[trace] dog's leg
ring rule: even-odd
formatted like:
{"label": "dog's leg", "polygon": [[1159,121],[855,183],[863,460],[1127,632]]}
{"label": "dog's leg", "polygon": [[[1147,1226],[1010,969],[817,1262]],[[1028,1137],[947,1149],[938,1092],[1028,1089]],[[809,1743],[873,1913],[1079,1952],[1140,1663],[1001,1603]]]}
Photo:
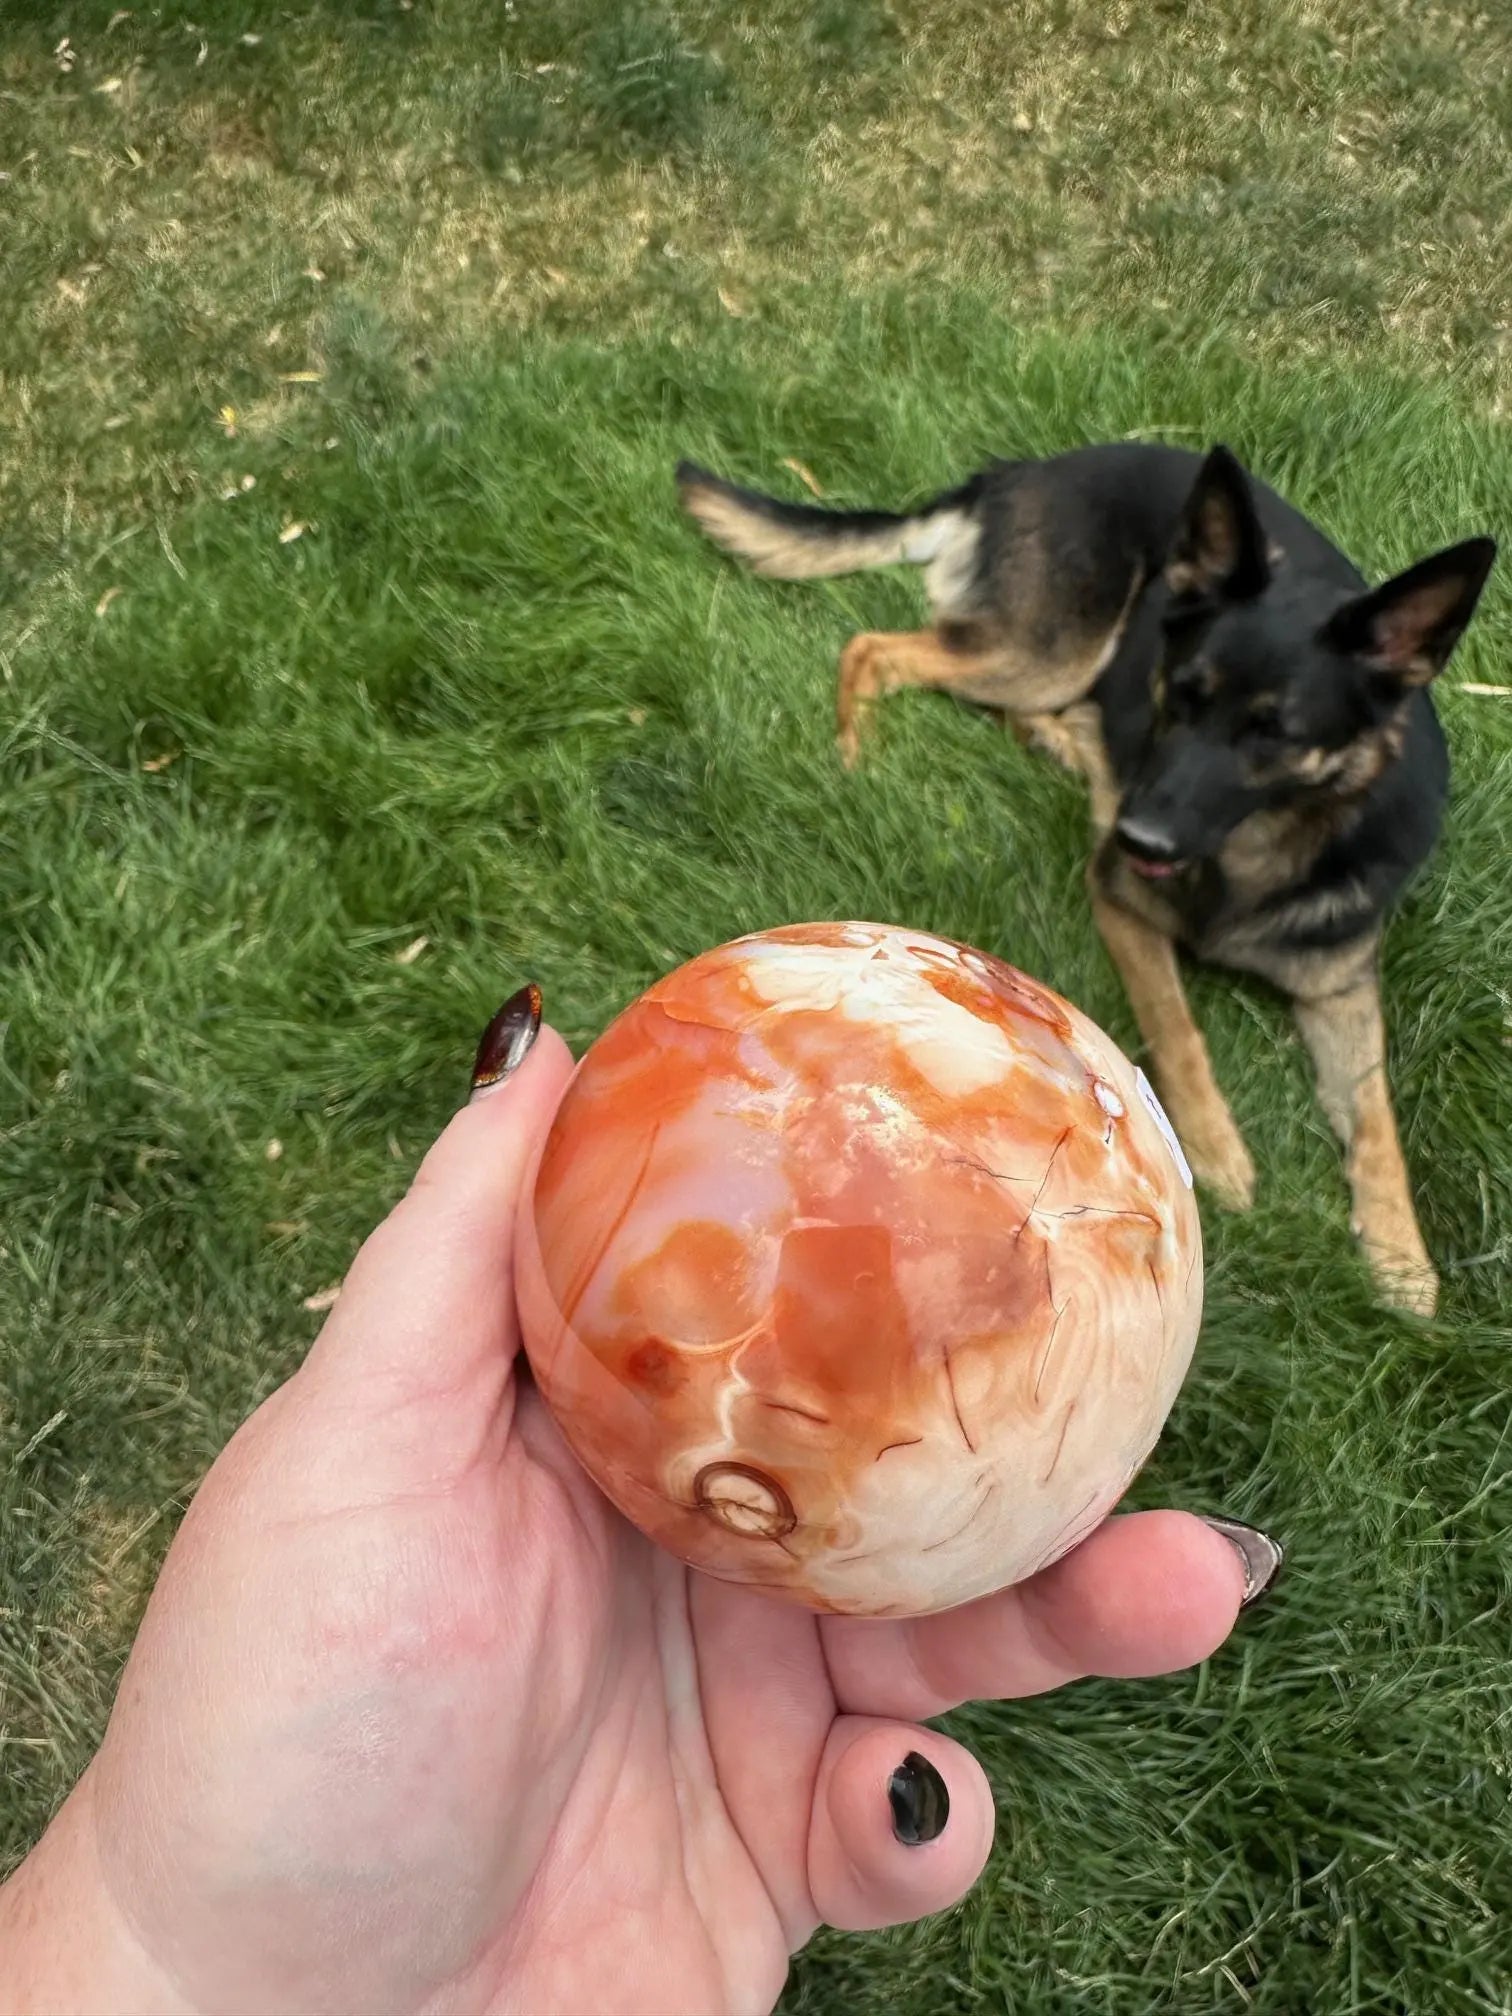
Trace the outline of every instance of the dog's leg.
{"label": "dog's leg", "polygon": [[877,701],[893,691],[908,686],[928,686],[970,694],[972,685],[991,673],[995,662],[989,655],[948,647],[933,628],[910,633],[860,633],[849,640],[840,657],[836,720],[837,744],[846,769],[855,768],[868,718]]}
{"label": "dog's leg", "polygon": [[1384,1298],[1392,1305],[1418,1315],[1432,1315],[1439,1287],[1416,1217],[1387,1082],[1385,1031],[1377,978],[1374,970],[1344,991],[1294,1003],[1299,1027],[1315,1063],[1320,1101],[1345,1150],[1352,1201],[1352,1221]]}
{"label": "dog's leg", "polygon": [[1045,756],[1067,770],[1084,778],[1089,788],[1094,835],[1100,844],[1116,818],[1118,793],[1102,737],[1100,713],[1093,703],[1078,703],[1053,712],[1008,713],[1006,724],[1020,744]]}
{"label": "dog's leg", "polygon": [[1069,726],[1062,716],[1054,713],[1037,712],[1028,714],[1007,714],[1004,722],[1019,744],[1046,757],[1073,773],[1087,775],[1087,768],[1081,740],[1074,726]]}
{"label": "dog's leg", "polygon": [[1254,1165],[1214,1076],[1204,1039],[1193,1018],[1182,985],[1172,939],[1111,901],[1097,886],[1095,872],[1089,879],[1095,920],[1106,947],[1120,973],[1138,1025],[1151,1056],[1152,1074],[1197,1179],[1230,1209],[1244,1210],[1253,1202],[1255,1183]]}
{"label": "dog's leg", "polygon": [[[1255,1174],[1251,1158],[1215,1079],[1204,1040],[1192,1016],[1181,981],[1174,944],[1168,936],[1115,903],[1102,891],[1095,854],[1087,879],[1095,923],[1123,982],[1150,1056],[1153,1075],[1196,1177],[1229,1209],[1244,1210],[1254,1201]],[[1059,715],[1022,716],[1022,736],[1088,781],[1093,845],[1100,849],[1116,820],[1119,794],[1094,705],[1071,706]]]}
{"label": "dog's leg", "polygon": [[[1100,882],[1096,852],[1086,877],[1096,926],[1122,980],[1142,1036],[1150,1052],[1152,1073],[1196,1178],[1230,1209],[1245,1210],[1254,1202],[1254,1165],[1214,1076],[1206,1044],[1187,1003],[1172,938],[1109,899]],[[1101,849],[1115,822],[1120,794],[1103,739],[1098,711],[1089,703],[1054,717],[1029,717],[1025,724],[1033,740],[1088,781],[1094,849]]]}

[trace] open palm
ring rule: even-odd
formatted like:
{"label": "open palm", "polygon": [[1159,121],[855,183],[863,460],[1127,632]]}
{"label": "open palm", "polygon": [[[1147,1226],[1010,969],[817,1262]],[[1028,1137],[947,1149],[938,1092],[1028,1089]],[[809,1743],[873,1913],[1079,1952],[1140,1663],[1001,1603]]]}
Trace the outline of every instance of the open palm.
{"label": "open palm", "polygon": [[246,1423],[208,1475],[172,1548],[124,1677],[107,1738],[58,1824],[61,1839],[96,1871],[116,1946],[129,1945],[142,2007],[238,2013],[550,2011],[552,2016],[769,2011],[793,1953],[821,1922],[859,1930],[944,1909],[971,1886],[991,1845],[993,1800],[970,1754],[921,1722],[963,1699],[1038,1692],[1091,1672],[1132,1675],[1172,1670],[1208,1655],[1231,1629],[1246,1583],[1236,1548],[1196,1517],[1160,1512],[1111,1521],[1064,1562],[1019,1590],[916,1625],[825,1619],[689,1572],[635,1535],[578,1470],[516,1360],[508,1230],[524,1169],[571,1068],[564,1045],[547,1030],[514,1078],[462,1111],[432,1151],[410,1194],[365,1246],[306,1365]]}

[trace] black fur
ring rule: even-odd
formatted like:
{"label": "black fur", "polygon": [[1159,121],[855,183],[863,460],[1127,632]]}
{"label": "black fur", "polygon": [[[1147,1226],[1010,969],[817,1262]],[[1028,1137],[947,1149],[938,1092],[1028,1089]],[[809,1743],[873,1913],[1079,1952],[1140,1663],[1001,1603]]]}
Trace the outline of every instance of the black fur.
{"label": "black fur", "polygon": [[[1469,540],[1371,591],[1356,567],[1309,522],[1219,449],[1204,461],[1176,450],[1134,450],[1135,461],[1097,459],[1105,497],[1125,468],[1138,477],[1141,508],[1125,519],[1143,530],[1143,564],[1157,563],[1133,617],[1092,693],[1121,797],[1115,841],[1135,869],[1160,870],[1159,891],[1191,949],[1223,958],[1225,927],[1237,907],[1265,917],[1276,954],[1337,947],[1374,930],[1436,842],[1449,789],[1449,752],[1428,690],[1473,611],[1496,550],[1489,540]],[[1270,887],[1234,888],[1224,867],[1225,841],[1256,813],[1290,813],[1318,842],[1282,847]],[[1394,654],[1377,649],[1383,611],[1401,618]],[[1193,535],[1193,519],[1203,515],[1221,532],[1206,548]],[[1410,610],[1426,582],[1438,585],[1432,608]],[[1369,738],[1377,738],[1379,769],[1365,777]],[[1324,774],[1308,777],[1306,759],[1321,759]]]}
{"label": "black fur", "polygon": [[[909,511],[854,511],[779,501],[682,462],[676,476],[685,498],[711,494],[792,535],[809,551],[956,513],[972,528],[969,567],[935,611],[935,632],[958,657],[961,672],[935,680],[967,700],[1027,716],[1091,702],[1120,802],[1098,863],[1103,884],[1201,955],[1285,978],[1287,960],[1369,937],[1436,842],[1448,791],[1448,753],[1428,689],[1470,618],[1496,552],[1490,539],[1473,539],[1439,553],[1375,589],[1320,530],[1220,446],[1206,454],[1155,443],[1089,445],[1042,461],[998,461]],[[1065,663],[1069,684],[1060,700],[1021,702],[1022,666]],[[1251,845],[1240,874],[1232,841],[1283,814],[1273,860],[1257,872]]]}
{"label": "black fur", "polygon": [[682,490],[699,489],[739,504],[754,515],[792,532],[822,532],[825,536],[864,535],[896,529],[929,512],[973,501],[983,479],[977,476],[956,489],[933,498],[913,511],[897,512],[873,509],[852,510],[784,501],[731,482],[686,459],[676,464],[675,481]]}
{"label": "black fur", "polygon": [[1472,615],[1496,552],[1490,539],[1471,539],[1432,556],[1375,589],[1319,530],[1219,447],[1205,457],[1168,446],[1115,443],[1038,461],[1000,462],[911,513],[837,512],[765,498],[683,465],[683,502],[713,540],[777,578],[800,579],[911,559],[925,567],[932,622],[919,632],[858,632],[838,663],[835,739],[847,766],[859,760],[863,724],[887,692],[924,685],[1003,713],[1023,736],[1088,779],[1096,844],[1088,881],[1096,924],[1126,984],[1153,1070],[1199,1179],[1234,1209],[1252,1199],[1256,1175],[1182,991],[1174,948],[1269,979],[1291,997],[1317,1072],[1321,1102],[1347,1151],[1354,1221],[1380,1286],[1395,1305],[1422,1315],[1434,1308],[1438,1286],[1413,1206],[1389,1095],[1376,953],[1387,911],[1435,845],[1449,788],[1448,754],[1429,691]]}

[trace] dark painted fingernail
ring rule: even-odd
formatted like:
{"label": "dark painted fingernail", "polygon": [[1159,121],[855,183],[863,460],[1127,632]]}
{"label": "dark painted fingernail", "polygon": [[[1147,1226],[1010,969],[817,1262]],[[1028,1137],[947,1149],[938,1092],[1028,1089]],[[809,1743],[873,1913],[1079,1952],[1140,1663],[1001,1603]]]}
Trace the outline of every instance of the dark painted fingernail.
{"label": "dark painted fingernail", "polygon": [[479,1043],[471,1078],[471,1093],[474,1097],[503,1083],[517,1070],[533,1045],[539,1030],[542,1013],[541,988],[529,982],[509,998],[490,1021]]}
{"label": "dark painted fingernail", "polygon": [[947,1823],[949,1812],[949,1796],[945,1782],[935,1767],[919,1753],[910,1752],[889,1778],[888,1793],[894,1833],[903,1845],[924,1845],[938,1837]]}
{"label": "dark painted fingernail", "polygon": [[1249,1525],[1220,1516],[1201,1515],[1207,1524],[1229,1541],[1239,1555],[1244,1568],[1245,1586],[1241,1607],[1247,1607],[1264,1595],[1273,1585],[1284,1563],[1284,1552],[1281,1545],[1264,1532]]}

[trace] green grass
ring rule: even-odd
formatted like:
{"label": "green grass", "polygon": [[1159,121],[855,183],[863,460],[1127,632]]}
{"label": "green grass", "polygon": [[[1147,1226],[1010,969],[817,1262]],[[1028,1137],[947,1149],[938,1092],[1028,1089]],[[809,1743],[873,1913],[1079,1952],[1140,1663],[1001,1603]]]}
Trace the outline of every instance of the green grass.
{"label": "green grass", "polygon": [[[525,976],[578,1045],[667,963],[756,924],[828,913],[898,918],[989,945],[1061,987],[1133,1048],[1130,1014],[1085,913],[1079,791],[983,719],[917,693],[889,703],[865,772],[847,780],[830,753],[834,655],[852,628],[913,621],[918,589],[904,576],[787,589],[741,578],[678,520],[668,474],[681,452],[800,495],[784,457],[803,460],[835,499],[907,498],[979,458],[1131,433],[1227,440],[1379,573],[1466,532],[1512,527],[1512,447],[1505,420],[1509,39],[1488,15],[1371,4],[1124,10],[1072,5],[508,10],[476,4],[135,9],[80,3],[0,31],[0,167],[7,210],[0,695],[0,1860],[20,1856],[86,1756],[176,1513],[233,1425],[296,1363],[319,1321],[301,1302],[335,1278],[458,1098],[476,1029]],[[1512,595],[1500,570],[1442,697],[1457,779],[1447,840],[1387,940],[1387,987],[1399,1112],[1445,1304],[1425,1329],[1378,1312],[1349,1236],[1341,1172],[1286,1017],[1265,993],[1198,974],[1191,992],[1263,1176],[1250,1218],[1209,1217],[1209,1309],[1197,1366],[1138,1497],[1253,1516],[1290,1545],[1285,1582],[1203,1673],[960,1715],[1001,1793],[1000,1849],[979,1893],[948,1919],[882,1940],[820,1940],[794,1971],[794,2011],[1442,2012],[1506,2010],[1512,1885],[1507,1402],[1512,1327],[1512,701],[1459,693],[1460,680],[1505,684]]]}

